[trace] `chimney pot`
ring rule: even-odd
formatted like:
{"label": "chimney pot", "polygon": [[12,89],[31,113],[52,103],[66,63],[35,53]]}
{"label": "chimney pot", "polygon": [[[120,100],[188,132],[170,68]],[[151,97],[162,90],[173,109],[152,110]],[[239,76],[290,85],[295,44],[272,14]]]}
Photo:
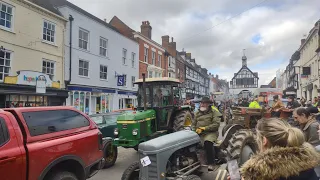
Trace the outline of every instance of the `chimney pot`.
{"label": "chimney pot", "polygon": [[105,22],[107,22],[107,19],[104,19]]}
{"label": "chimney pot", "polygon": [[173,39],[175,38],[171,37],[172,43],[173,41]]}

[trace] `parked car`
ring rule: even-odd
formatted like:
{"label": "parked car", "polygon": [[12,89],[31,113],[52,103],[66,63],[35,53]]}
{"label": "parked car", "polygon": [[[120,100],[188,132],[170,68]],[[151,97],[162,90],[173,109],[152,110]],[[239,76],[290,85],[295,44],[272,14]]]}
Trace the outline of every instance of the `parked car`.
{"label": "parked car", "polygon": [[27,179],[32,180],[83,180],[91,177],[97,173],[104,165],[103,154],[103,142],[102,135],[97,126],[88,116],[72,107],[31,107],[27,108],[12,108],[0,110],[0,173],[3,180],[23,180]]}

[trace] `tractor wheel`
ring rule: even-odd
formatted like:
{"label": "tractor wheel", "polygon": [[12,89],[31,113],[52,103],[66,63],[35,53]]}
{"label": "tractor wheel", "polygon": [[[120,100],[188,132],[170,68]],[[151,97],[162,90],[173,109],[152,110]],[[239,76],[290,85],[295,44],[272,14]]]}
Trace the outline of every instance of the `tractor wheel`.
{"label": "tractor wheel", "polygon": [[117,146],[112,145],[112,141],[108,140],[106,142],[105,140],[103,147],[104,147],[103,151],[105,160],[105,163],[104,168],[108,168],[113,166],[115,163],[117,158],[118,152]]}
{"label": "tractor wheel", "polygon": [[255,135],[249,130],[239,130],[239,131],[232,135],[232,137],[229,141],[227,149],[227,155],[228,155],[230,159],[237,159],[238,161],[239,166],[243,165],[253,154],[257,152],[258,148],[258,146],[255,139]]}
{"label": "tractor wheel", "polygon": [[124,172],[121,178],[121,180],[139,180],[139,170],[140,172],[139,166],[140,162],[138,161],[136,162],[135,162],[128,167]]}
{"label": "tractor wheel", "polygon": [[201,178],[199,176],[195,175],[190,175],[188,176],[187,176],[185,180],[201,180]]}
{"label": "tractor wheel", "polygon": [[192,117],[191,113],[187,110],[183,110],[185,111],[182,111],[178,113],[177,114],[175,118],[173,123],[173,127],[174,131],[179,131],[184,129],[184,127],[188,127],[189,125],[189,128],[192,124]]}
{"label": "tractor wheel", "polygon": [[222,136],[224,136],[227,131],[232,125],[233,124],[227,124],[223,127],[222,132]]}

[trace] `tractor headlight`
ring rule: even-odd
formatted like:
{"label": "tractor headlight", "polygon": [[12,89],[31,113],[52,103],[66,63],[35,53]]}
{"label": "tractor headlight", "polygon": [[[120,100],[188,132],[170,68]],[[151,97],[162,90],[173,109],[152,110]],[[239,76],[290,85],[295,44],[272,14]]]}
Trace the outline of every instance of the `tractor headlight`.
{"label": "tractor headlight", "polygon": [[132,132],[132,135],[136,136],[138,133],[138,129],[134,129]]}
{"label": "tractor headlight", "polygon": [[119,128],[115,128],[114,131],[114,135],[117,136],[119,134],[118,129]]}

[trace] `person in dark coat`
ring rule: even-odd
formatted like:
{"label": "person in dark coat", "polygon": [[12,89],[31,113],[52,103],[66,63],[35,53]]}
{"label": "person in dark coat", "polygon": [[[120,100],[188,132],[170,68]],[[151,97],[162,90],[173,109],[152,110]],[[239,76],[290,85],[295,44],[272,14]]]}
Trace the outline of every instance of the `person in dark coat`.
{"label": "person in dark coat", "polygon": [[263,119],[258,122],[256,130],[257,134],[257,141],[260,151],[259,153],[251,157],[240,169],[242,178],[244,180],[319,180],[314,169],[316,167],[320,164],[320,153],[318,153],[312,145],[306,142],[302,131],[297,128],[291,126],[285,121],[275,118]]}
{"label": "person in dark coat", "polygon": [[287,108],[290,109],[295,109],[302,106],[300,104],[299,102],[295,100],[293,96],[289,96],[288,99]]}

